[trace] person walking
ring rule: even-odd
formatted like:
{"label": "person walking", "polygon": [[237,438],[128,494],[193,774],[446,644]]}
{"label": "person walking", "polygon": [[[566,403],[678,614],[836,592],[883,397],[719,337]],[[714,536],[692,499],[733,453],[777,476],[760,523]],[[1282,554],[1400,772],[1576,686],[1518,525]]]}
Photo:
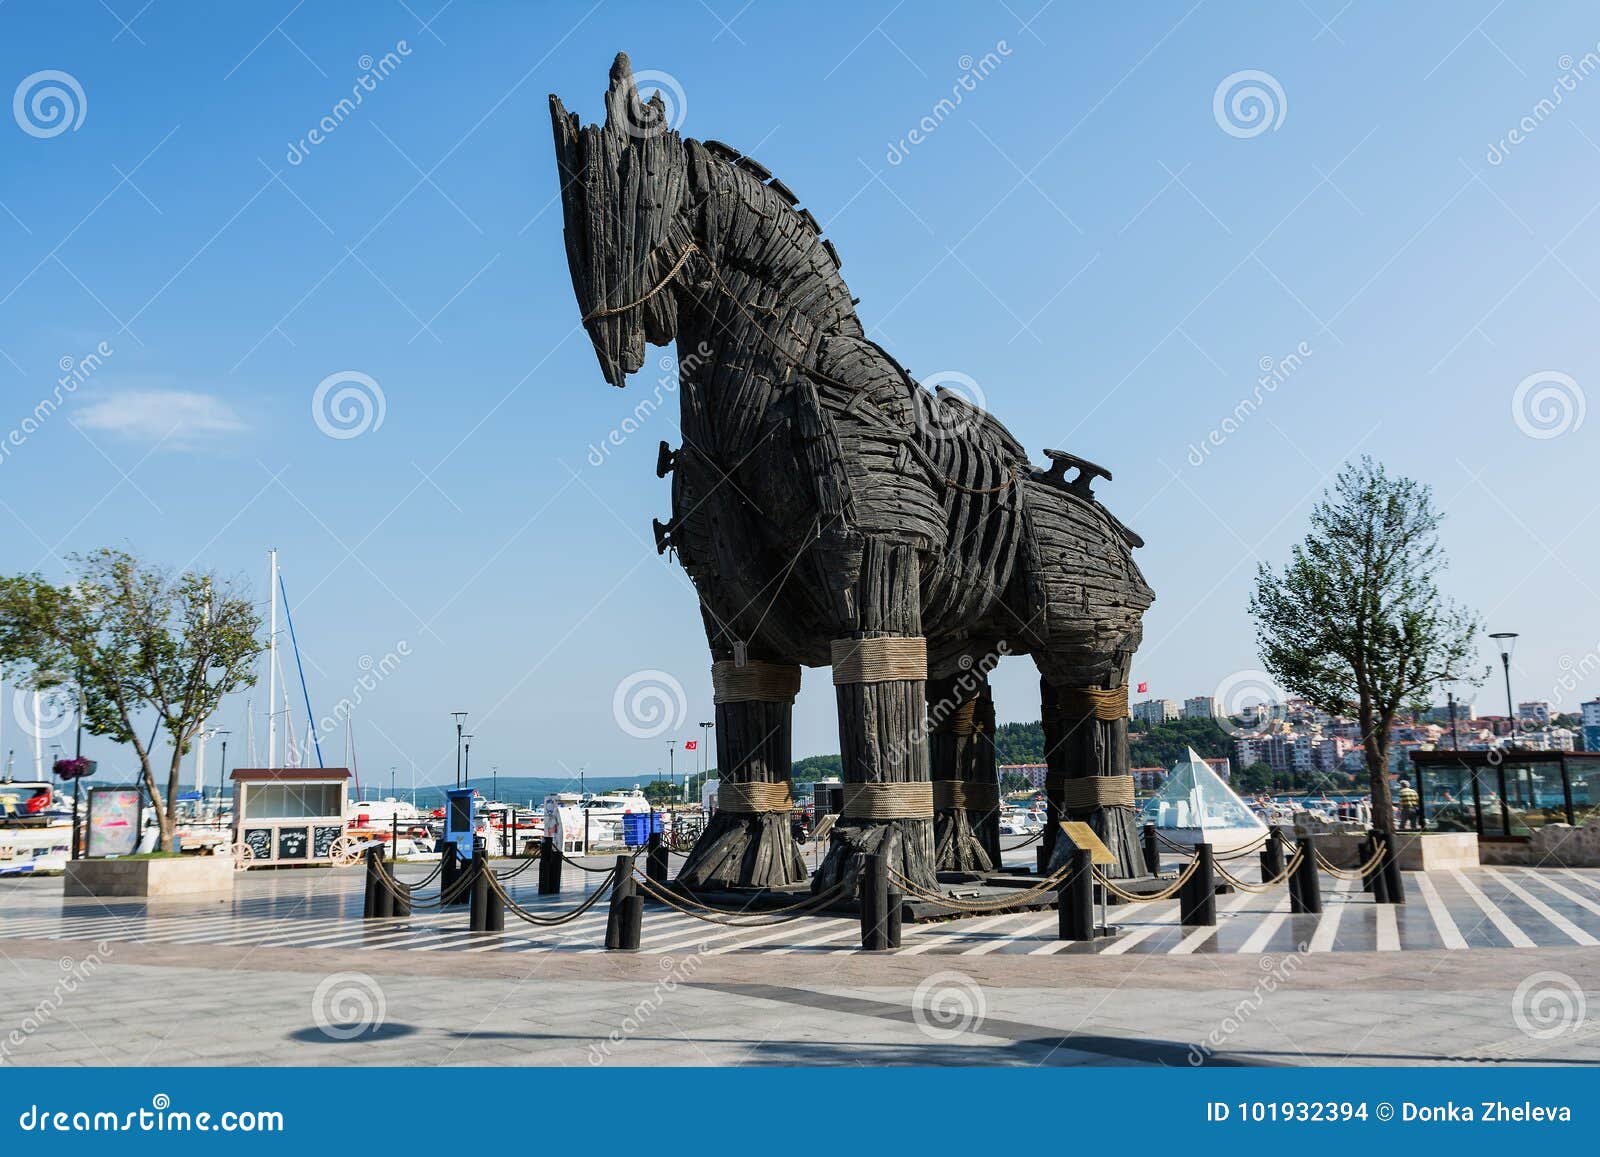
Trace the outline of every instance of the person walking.
{"label": "person walking", "polygon": [[1400,812],[1400,830],[1421,830],[1420,795],[1407,780],[1401,780],[1399,786],[1399,790],[1397,799]]}

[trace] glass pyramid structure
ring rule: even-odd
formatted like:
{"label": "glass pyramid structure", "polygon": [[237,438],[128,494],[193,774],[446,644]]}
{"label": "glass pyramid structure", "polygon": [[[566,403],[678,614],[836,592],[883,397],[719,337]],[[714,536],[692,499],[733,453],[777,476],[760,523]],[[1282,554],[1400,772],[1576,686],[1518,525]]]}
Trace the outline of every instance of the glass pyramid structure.
{"label": "glass pyramid structure", "polygon": [[1267,826],[1191,747],[1187,760],[1174,766],[1156,795],[1144,805],[1143,820],[1174,836],[1181,833],[1187,838],[1182,842],[1248,842],[1267,832]]}

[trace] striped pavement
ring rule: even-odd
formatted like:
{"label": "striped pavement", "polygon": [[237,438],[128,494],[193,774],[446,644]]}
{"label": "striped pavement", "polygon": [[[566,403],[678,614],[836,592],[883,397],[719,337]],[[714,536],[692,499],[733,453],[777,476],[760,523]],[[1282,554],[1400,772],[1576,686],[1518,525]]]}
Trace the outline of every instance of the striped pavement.
{"label": "striped pavement", "polygon": [[[1324,911],[1318,916],[1292,915],[1284,888],[1219,895],[1215,927],[1181,928],[1173,900],[1110,907],[1108,915],[1120,934],[1090,943],[1059,941],[1053,911],[980,916],[904,927],[901,956],[1259,954],[1600,946],[1600,870],[1487,868],[1406,874],[1408,905],[1376,906],[1354,880],[1323,876]],[[8,939],[389,952],[538,953],[598,953],[604,951],[605,904],[554,927],[526,923],[508,911],[505,932],[479,935],[466,931],[466,908],[420,909],[412,918],[362,921],[360,874],[332,873],[244,877],[233,901],[152,906],[136,901],[64,901],[45,879],[0,887],[0,956]],[[774,923],[752,914],[717,924],[652,904],[646,910],[642,950],[657,953],[824,955],[859,951],[859,925],[852,916],[810,915]],[[532,884],[515,880],[509,886],[518,905],[549,918],[571,910],[585,893],[577,888],[553,897],[537,897]]]}

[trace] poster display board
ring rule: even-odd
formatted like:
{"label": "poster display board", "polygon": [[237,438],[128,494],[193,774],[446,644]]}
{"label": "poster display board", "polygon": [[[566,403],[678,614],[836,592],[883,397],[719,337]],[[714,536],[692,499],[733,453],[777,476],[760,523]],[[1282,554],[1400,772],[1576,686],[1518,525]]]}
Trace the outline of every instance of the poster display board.
{"label": "poster display board", "polygon": [[130,855],[137,851],[141,833],[142,793],[138,788],[95,787],[89,790],[87,814],[87,856],[91,858]]}

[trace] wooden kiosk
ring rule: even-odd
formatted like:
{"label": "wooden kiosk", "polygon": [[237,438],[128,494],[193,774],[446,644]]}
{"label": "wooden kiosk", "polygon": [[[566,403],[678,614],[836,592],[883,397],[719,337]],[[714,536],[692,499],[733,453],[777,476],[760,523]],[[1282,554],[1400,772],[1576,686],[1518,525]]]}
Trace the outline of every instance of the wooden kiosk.
{"label": "wooden kiosk", "polygon": [[289,866],[332,863],[335,843],[344,835],[350,771],[344,768],[240,768],[229,773],[234,786],[234,841],[250,848],[250,863]]}

